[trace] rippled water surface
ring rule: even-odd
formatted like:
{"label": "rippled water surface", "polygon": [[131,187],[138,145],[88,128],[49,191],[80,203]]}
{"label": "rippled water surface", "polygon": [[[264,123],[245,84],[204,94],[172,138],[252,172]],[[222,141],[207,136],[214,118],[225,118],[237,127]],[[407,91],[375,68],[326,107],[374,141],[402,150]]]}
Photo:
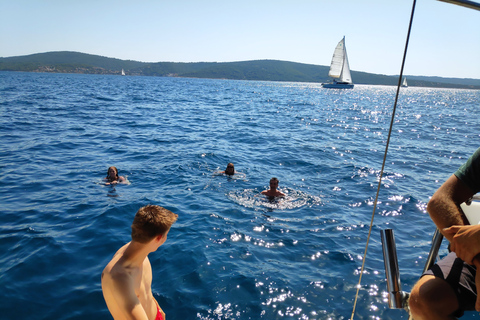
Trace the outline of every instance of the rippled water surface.
{"label": "rippled water surface", "polygon": [[[170,319],[350,319],[393,107],[396,87],[357,86],[352,90],[326,90],[317,84],[86,75],[14,73],[0,72],[0,290],[1,319],[109,319],[101,291],[99,275],[116,250],[129,240],[130,224],[137,209],[146,204],[159,204],[180,215],[170,233],[167,243],[149,257],[154,271],[153,293]],[[408,319],[404,310],[389,310],[385,301],[386,288],[379,230],[391,227],[395,231],[403,289],[409,292],[424,265],[434,227],[424,209],[430,196],[479,145],[480,91],[415,88],[404,88],[401,92],[355,315],[355,319]],[[284,200],[271,202],[259,195],[274,175],[280,180],[280,190],[288,195]],[[112,187],[101,184],[108,167],[115,165],[131,184]],[[230,161],[241,174],[230,178],[214,173],[224,169]],[[473,312],[463,318],[479,318]]]}

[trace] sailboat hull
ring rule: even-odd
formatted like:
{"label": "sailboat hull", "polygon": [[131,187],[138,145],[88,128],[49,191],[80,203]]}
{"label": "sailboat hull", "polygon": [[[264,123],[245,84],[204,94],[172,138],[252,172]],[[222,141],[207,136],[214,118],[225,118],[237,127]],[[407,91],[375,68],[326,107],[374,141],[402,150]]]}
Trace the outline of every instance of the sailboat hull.
{"label": "sailboat hull", "polygon": [[354,84],[348,83],[323,83],[322,86],[323,88],[340,89],[352,89],[354,88]]}

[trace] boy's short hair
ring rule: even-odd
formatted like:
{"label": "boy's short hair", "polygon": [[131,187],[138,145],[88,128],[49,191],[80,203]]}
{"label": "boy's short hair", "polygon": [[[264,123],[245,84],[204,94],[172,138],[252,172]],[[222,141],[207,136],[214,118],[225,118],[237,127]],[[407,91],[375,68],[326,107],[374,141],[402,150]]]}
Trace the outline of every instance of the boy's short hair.
{"label": "boy's short hair", "polygon": [[146,243],[150,241],[156,236],[165,234],[177,220],[178,215],[164,208],[157,205],[146,205],[138,210],[131,226],[132,231],[131,234],[132,240],[141,243]]}

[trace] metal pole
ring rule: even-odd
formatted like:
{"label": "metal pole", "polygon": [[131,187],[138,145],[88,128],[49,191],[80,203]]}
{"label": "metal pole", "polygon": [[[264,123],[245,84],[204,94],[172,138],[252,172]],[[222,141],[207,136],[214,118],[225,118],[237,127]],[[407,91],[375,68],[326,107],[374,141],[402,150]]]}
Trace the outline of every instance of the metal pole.
{"label": "metal pole", "polygon": [[408,293],[406,293],[401,290],[401,286],[395,242],[393,231],[392,229],[387,229],[385,230],[381,230],[381,235],[384,259],[386,276],[387,280],[387,290],[389,295],[388,299],[389,303],[389,308],[396,309],[405,308],[408,297]]}
{"label": "metal pole", "polygon": [[438,256],[438,253],[443,239],[443,235],[440,232],[438,228],[437,228],[434,233],[432,240],[432,245],[424,268],[423,273],[427,271],[435,262]]}

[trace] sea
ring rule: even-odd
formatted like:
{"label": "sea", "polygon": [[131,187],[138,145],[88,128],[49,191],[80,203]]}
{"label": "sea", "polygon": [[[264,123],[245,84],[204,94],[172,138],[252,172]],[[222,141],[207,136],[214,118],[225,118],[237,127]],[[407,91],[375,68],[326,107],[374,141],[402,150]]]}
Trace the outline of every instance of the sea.
{"label": "sea", "polygon": [[[480,90],[401,87],[376,208],[373,212],[395,99],[396,87],[357,85],[351,90],[323,89],[319,83],[271,82],[159,77],[0,72],[0,319],[111,319],[102,295],[100,277],[103,269],[118,249],[130,240],[130,227],[137,209],[148,204],[160,205],[179,215],[164,245],[149,256],[153,271],[152,291],[169,319],[351,319],[358,286],[359,292],[353,319],[409,319],[405,310],[388,308],[380,229],[394,229],[402,290],[409,292],[423,271],[435,227],[425,209],[431,195],[479,147],[480,109]],[[287,195],[284,199],[271,201],[260,194],[273,176],[279,178],[279,189]],[[116,166],[129,184],[110,186],[103,182],[109,166]],[[232,161],[237,172],[232,178],[219,173]],[[360,286],[359,279],[373,213],[374,218]],[[477,312],[467,312],[463,319],[479,319]],[[439,253],[444,254],[448,251],[444,243]]]}

